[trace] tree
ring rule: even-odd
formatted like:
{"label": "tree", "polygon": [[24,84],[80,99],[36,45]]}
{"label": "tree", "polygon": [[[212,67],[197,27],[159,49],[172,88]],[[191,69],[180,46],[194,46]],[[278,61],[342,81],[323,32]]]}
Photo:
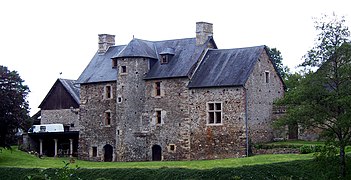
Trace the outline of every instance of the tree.
{"label": "tree", "polygon": [[[345,146],[350,143],[351,133],[351,46],[349,41],[350,33],[348,29],[344,24],[345,21],[343,17],[340,19],[335,15],[331,17],[325,15],[320,19],[316,19],[315,26],[316,30],[320,31],[317,37],[315,47],[310,50],[305,57],[305,61],[300,65],[309,70],[303,77],[297,87],[287,92],[285,97],[278,103],[287,106],[287,114],[281,119],[281,123],[298,122],[301,126],[319,128],[323,130],[322,136],[338,147],[340,152],[340,176],[346,177]],[[317,68],[317,71],[313,70]]]}
{"label": "tree", "polygon": [[268,52],[268,54],[274,65],[279,75],[284,79],[286,79],[288,74],[289,74],[289,69],[288,67],[283,65],[282,60],[283,62],[283,58],[280,51],[275,48],[270,49],[267,45],[266,48]]}
{"label": "tree", "polygon": [[30,119],[28,114],[29,110],[28,101],[25,100],[29,92],[28,86],[24,85],[22,80],[17,72],[8,70],[8,68],[0,65],[0,127],[0,147],[9,148],[14,139],[17,128],[21,128],[25,129],[28,124],[28,120]]}

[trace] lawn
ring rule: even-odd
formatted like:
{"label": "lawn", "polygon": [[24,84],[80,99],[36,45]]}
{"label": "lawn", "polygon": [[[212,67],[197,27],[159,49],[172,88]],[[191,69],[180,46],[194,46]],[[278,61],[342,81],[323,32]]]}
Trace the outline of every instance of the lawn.
{"label": "lawn", "polygon": [[285,141],[280,141],[269,143],[266,144],[268,145],[324,145],[325,142],[321,141],[311,141],[295,140],[289,140]]}
{"label": "lawn", "polygon": [[[288,154],[274,155],[258,155],[246,158],[235,158],[216,160],[178,161],[144,162],[95,162],[76,160],[74,164],[70,164],[69,174],[73,173],[82,179],[179,179],[288,179],[336,179],[338,174],[338,159],[322,163],[322,164],[314,160],[312,154]],[[55,158],[45,157],[41,159],[35,156],[18,150],[14,147],[13,151],[7,150],[0,151],[0,179],[28,179],[29,176],[32,179],[44,179],[45,174],[53,179],[63,179],[57,176],[58,172],[64,172],[64,165],[63,161],[69,162],[69,158]],[[350,170],[351,163],[347,159],[347,165]],[[77,164],[81,169],[74,170]],[[351,179],[350,173],[346,179]]]}
{"label": "lawn", "polygon": [[[258,155],[246,158],[235,158],[215,160],[207,160],[185,161],[171,161],[149,162],[93,162],[89,161],[75,160],[74,166],[75,164],[82,168],[163,168],[167,167],[178,168],[204,169],[208,169],[222,167],[238,167],[252,165],[264,164],[268,164],[282,162],[287,162],[291,161],[300,160],[312,159],[312,154],[282,154],[280,155]],[[59,168],[63,166],[63,161],[69,162],[69,158],[61,158],[45,157],[41,159],[33,155],[23,152],[19,150],[14,147],[12,151],[8,150],[4,150],[0,155],[0,167],[9,167],[32,168]]]}

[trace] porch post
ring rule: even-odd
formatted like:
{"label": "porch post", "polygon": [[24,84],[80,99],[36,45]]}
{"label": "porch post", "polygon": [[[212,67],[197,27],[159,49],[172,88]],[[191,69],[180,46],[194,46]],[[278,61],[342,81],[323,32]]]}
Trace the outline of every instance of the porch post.
{"label": "porch post", "polygon": [[43,152],[43,140],[41,139],[39,139],[40,144],[39,149],[40,147],[39,151],[39,155],[43,155],[42,150]]}
{"label": "porch post", "polygon": [[58,139],[54,139],[55,143],[55,150],[54,148],[55,152],[54,157],[57,157],[57,143]]}
{"label": "porch post", "polygon": [[70,157],[74,156],[73,155],[73,139],[69,139],[70,141]]}

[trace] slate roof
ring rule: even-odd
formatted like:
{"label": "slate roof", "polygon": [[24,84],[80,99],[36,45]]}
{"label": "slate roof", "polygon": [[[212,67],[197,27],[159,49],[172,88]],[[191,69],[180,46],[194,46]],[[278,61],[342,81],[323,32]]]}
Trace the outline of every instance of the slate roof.
{"label": "slate roof", "polygon": [[[101,82],[116,81],[117,79],[117,69],[112,69],[112,58],[142,57],[154,59],[150,64],[150,69],[144,79],[156,79],[180,77],[187,77],[193,66],[198,60],[206,45],[196,46],[196,38],[186,38],[184,39],[180,39],[160,41],[149,41],[138,39],[134,39],[129,42],[128,45],[116,46],[111,46],[105,54],[100,54],[96,53],[89,64],[79,77],[77,83],[81,84]],[[170,54],[172,57],[167,64],[161,64],[159,60],[160,58],[160,54]]]}
{"label": "slate roof", "polygon": [[155,48],[153,42],[144,40],[136,39],[134,39],[129,42],[129,43],[123,50],[115,54],[112,58],[134,57],[143,57],[155,59],[158,59],[158,56],[156,52],[155,53]]}
{"label": "slate roof", "polygon": [[214,49],[208,50],[202,61],[193,76],[189,83],[188,87],[191,88],[214,87],[225,86],[243,86],[246,82],[253,69],[255,64],[259,57],[261,53],[265,50],[265,46],[257,46],[253,47],[242,48],[232,49]]}
{"label": "slate roof", "polygon": [[100,54],[96,53],[88,65],[77,80],[77,83],[81,84],[90,83],[103,82],[116,81],[117,79],[117,70],[112,68],[112,62],[111,57],[112,57],[116,54],[120,53],[125,47],[125,45],[121,45],[123,46],[113,46],[109,48],[105,54]]}
{"label": "slate roof", "polygon": [[80,104],[80,88],[79,84],[77,84],[75,80],[63,79],[58,79],[69,93],[74,99],[77,103],[78,104]]}
{"label": "slate roof", "polygon": [[44,103],[48,99],[50,95],[53,91],[57,83],[61,83],[63,86],[71,96],[78,105],[80,104],[80,85],[76,83],[76,81],[75,80],[63,79],[59,78],[54,84],[44,99],[39,106],[40,109]]}
{"label": "slate roof", "polygon": [[186,39],[171,40],[163,41],[158,41],[154,42],[156,48],[156,52],[160,54],[172,54],[171,50],[173,48],[174,54],[167,64],[161,64],[159,60],[153,65],[144,79],[159,79],[166,78],[183,77],[187,77],[193,66],[197,62],[205,48],[206,48],[206,44],[201,46],[196,46],[196,38],[188,38]]}

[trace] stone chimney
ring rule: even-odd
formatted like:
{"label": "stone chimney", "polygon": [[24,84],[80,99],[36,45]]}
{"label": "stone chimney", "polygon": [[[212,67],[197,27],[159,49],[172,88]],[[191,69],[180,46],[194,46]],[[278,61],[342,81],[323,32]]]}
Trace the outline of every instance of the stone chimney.
{"label": "stone chimney", "polygon": [[213,36],[213,25],[212,23],[202,22],[196,22],[196,45],[203,45],[208,39],[208,37]]}
{"label": "stone chimney", "polygon": [[98,44],[98,54],[103,54],[107,51],[110,46],[114,46],[115,44],[115,35],[105,34],[98,34],[99,39]]}

